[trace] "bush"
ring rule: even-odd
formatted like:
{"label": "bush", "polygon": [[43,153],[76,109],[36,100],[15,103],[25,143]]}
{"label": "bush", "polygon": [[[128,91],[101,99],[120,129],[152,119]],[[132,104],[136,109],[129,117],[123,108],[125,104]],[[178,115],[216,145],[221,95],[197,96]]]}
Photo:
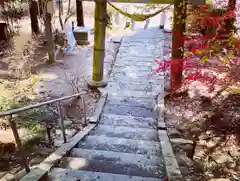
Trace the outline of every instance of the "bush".
{"label": "bush", "polygon": [[24,15],[24,11],[22,7],[22,0],[7,0],[9,1],[5,2],[3,7],[1,13],[0,17],[9,25],[8,27],[10,32],[13,33],[14,33],[13,22],[16,22],[20,20]]}
{"label": "bush", "polygon": [[12,99],[8,99],[5,97],[1,96],[0,99],[0,111],[6,111],[12,109],[14,109],[22,107],[22,105],[20,103],[16,102]]}

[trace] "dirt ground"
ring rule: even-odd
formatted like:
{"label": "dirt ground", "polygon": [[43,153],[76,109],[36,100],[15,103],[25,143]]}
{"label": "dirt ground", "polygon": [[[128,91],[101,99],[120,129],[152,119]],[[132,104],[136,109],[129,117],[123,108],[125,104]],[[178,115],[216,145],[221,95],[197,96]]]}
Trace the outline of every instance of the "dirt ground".
{"label": "dirt ground", "polygon": [[[175,152],[180,168],[185,180],[193,181],[207,181],[212,179],[228,181],[233,181],[240,180],[240,105],[239,84],[240,80],[238,63],[234,66],[226,68],[226,66],[219,63],[219,59],[215,60],[210,58],[204,65],[199,62],[199,58],[190,60],[194,66],[189,66],[184,72],[184,83],[182,88],[178,92],[168,94],[165,98],[165,119],[167,126],[167,130]],[[201,71],[206,73],[205,76],[194,79],[186,79],[187,75],[196,72],[196,64]],[[235,87],[231,91],[225,88],[232,82],[229,80],[233,80]],[[238,60],[240,58],[234,57]]]}
{"label": "dirt ground", "polygon": [[[77,46],[72,53],[68,54],[61,53],[57,55],[57,63],[50,65],[45,64],[47,57],[44,36],[31,36],[30,23],[29,18],[26,17],[17,24],[18,32],[10,42],[10,44],[1,46],[0,77],[0,88],[1,96],[9,98],[13,98],[14,102],[20,102],[22,106],[48,100],[66,95],[70,95],[82,91],[87,92],[84,96],[86,107],[87,116],[91,115],[99,98],[99,92],[90,90],[86,87],[86,80],[91,74],[93,46],[93,34],[89,33],[90,46]],[[57,110],[57,106],[49,106],[39,110],[34,110],[34,113],[26,113],[26,116],[17,123],[21,138],[27,135],[32,137],[34,131],[44,131],[44,135],[30,139],[24,144],[25,152],[30,166],[38,164],[48,155],[58,147],[50,145],[45,135],[46,131],[41,122],[47,118],[53,120],[58,119]],[[21,157],[16,149],[12,132],[8,124],[7,120],[1,117],[0,124],[0,178],[8,172],[14,174],[21,170]],[[83,111],[81,103],[77,102],[78,103],[66,111],[67,122],[71,122],[67,128],[72,137],[77,131],[82,129],[84,125],[83,120]],[[105,70],[106,76],[110,71],[120,45],[119,43],[113,43],[112,38],[121,34],[124,32],[118,32],[118,34],[107,34],[106,41]],[[83,5],[89,7],[85,14],[85,26],[93,28],[93,18],[92,13],[94,9],[93,3]],[[62,36],[56,38],[58,46],[63,45]],[[54,128],[52,131],[53,137],[56,135]],[[58,26],[54,24],[54,29]],[[76,17],[71,18],[75,21]],[[63,103],[68,105],[68,102]]]}

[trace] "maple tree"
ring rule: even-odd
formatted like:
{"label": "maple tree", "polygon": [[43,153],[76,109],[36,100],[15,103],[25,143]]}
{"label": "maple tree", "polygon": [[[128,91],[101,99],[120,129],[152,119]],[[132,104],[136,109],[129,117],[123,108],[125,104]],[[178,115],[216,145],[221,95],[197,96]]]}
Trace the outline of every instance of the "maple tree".
{"label": "maple tree", "polygon": [[[188,50],[184,50],[184,56],[178,60],[177,59],[164,61],[155,60],[159,67],[155,71],[157,72],[169,70],[174,66],[180,68],[184,72],[184,76],[182,80],[182,86],[189,84],[193,81],[200,81],[204,84],[209,87],[210,90],[213,90],[216,85],[220,85],[223,88],[220,90],[225,90],[227,89],[233,91],[234,93],[238,93],[240,89],[239,81],[240,79],[240,75],[238,75],[240,70],[239,65],[239,59],[235,56],[240,50],[240,40],[233,36],[233,34],[236,29],[232,28],[229,31],[229,22],[231,22],[230,26],[234,25],[233,24],[234,18],[236,14],[233,7],[229,8],[226,10],[219,10],[217,13],[216,10],[212,10],[208,5],[203,5],[198,8],[201,15],[197,20],[200,29],[202,34],[190,37],[185,36],[181,33],[173,30],[173,34],[175,38],[184,42],[188,48]],[[171,91],[175,91],[180,87],[171,87]],[[173,41],[171,46],[174,47],[178,42]],[[219,73],[212,73],[212,69],[213,70]],[[235,88],[229,88],[233,85],[235,85]]]}

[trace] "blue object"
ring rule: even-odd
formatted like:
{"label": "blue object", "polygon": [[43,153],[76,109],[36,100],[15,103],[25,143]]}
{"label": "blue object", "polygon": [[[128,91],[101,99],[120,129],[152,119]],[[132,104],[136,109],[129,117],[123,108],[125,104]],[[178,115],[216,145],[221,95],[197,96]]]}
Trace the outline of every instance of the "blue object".
{"label": "blue object", "polygon": [[73,51],[74,47],[76,44],[76,40],[73,33],[72,27],[67,21],[64,26],[64,31],[66,35],[68,43],[68,47],[66,48],[64,48],[64,52],[68,53]]}

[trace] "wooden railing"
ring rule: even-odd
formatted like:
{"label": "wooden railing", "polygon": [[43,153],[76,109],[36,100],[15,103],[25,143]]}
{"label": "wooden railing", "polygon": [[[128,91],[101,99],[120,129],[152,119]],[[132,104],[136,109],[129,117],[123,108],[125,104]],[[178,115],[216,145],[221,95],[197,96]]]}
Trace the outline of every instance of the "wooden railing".
{"label": "wooden railing", "polygon": [[31,171],[27,162],[26,156],[23,150],[21,141],[18,133],[16,124],[14,120],[12,119],[12,115],[32,109],[41,107],[47,105],[56,103],[58,108],[58,111],[60,119],[60,123],[63,139],[64,143],[68,142],[67,141],[65,130],[64,122],[64,118],[62,109],[61,104],[60,102],[74,97],[78,97],[80,98],[82,102],[84,115],[84,119],[85,123],[87,122],[86,113],[85,101],[83,97],[81,96],[85,94],[85,92],[80,93],[69,96],[67,96],[51,100],[35,104],[31,105],[16,109],[9,110],[4,112],[0,112],[0,117],[8,117],[8,121],[13,133],[17,148],[20,153],[22,161],[22,164],[25,169],[27,173]]}

